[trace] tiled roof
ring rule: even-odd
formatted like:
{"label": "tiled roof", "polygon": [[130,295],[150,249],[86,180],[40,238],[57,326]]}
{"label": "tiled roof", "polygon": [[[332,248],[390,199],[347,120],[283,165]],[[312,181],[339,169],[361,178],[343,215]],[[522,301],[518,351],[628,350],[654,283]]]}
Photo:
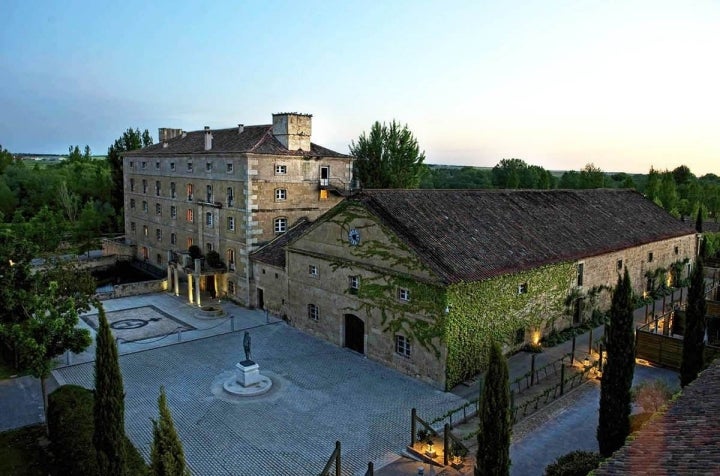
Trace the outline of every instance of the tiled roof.
{"label": "tiled roof", "polygon": [[255,261],[277,267],[284,268],[286,263],[285,247],[290,241],[303,234],[309,227],[312,223],[304,217],[299,219],[295,225],[290,228],[284,233],[252,253],[251,258]]}
{"label": "tiled roof", "polygon": [[635,191],[612,189],[587,190],[367,190],[356,197],[375,213],[417,253],[445,282],[474,281],[554,263],[577,260],[660,240],[694,233],[694,226],[679,221]]}
{"label": "tiled roof", "polygon": [[290,151],[281,144],[272,134],[272,125],[259,125],[255,126],[245,126],[241,134],[237,128],[223,129],[214,129],[210,131],[213,137],[211,150],[207,151],[204,149],[205,141],[205,130],[190,131],[166,141],[168,147],[164,147],[162,142],[141,149],[123,153],[124,156],[146,156],[233,153],[248,153],[299,156],[348,157],[347,155],[336,152],[313,143],[310,151]]}
{"label": "tiled roof", "polygon": [[593,473],[599,476],[644,474],[651,475],[720,475],[720,397],[720,359],[716,359],[699,377],[684,389],[680,397],[674,402],[663,415],[651,420],[639,431],[634,439],[616,452]]}

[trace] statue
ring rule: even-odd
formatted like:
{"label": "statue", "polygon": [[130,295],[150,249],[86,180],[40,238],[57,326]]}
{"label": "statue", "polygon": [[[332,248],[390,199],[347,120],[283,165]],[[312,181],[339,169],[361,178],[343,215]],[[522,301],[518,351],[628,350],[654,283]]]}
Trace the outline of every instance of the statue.
{"label": "statue", "polygon": [[250,360],[251,354],[251,339],[250,335],[248,331],[245,331],[244,334],[243,341],[243,345],[245,356],[245,360]]}

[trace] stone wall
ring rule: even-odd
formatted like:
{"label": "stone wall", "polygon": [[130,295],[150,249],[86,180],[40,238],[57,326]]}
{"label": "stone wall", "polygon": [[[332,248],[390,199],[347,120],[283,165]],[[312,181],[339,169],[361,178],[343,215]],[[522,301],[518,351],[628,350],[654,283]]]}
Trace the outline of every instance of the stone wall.
{"label": "stone wall", "polygon": [[147,281],[123,284],[113,286],[113,291],[110,293],[101,293],[97,296],[102,300],[125,297],[162,292],[168,291],[168,284],[167,279],[161,279],[159,280]]}

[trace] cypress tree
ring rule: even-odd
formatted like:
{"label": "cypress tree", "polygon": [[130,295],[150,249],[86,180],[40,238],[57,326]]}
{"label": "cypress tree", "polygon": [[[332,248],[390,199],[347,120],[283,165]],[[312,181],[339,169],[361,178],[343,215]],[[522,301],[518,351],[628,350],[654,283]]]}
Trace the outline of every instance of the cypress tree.
{"label": "cypress tree", "polygon": [[509,454],[511,430],[511,417],[508,369],[506,360],[499,345],[493,341],[490,348],[488,368],[480,399],[479,414],[479,432],[477,437],[478,445],[476,464],[474,471],[475,476],[491,475],[496,476],[505,476],[509,474],[510,462]]}
{"label": "cypress tree", "polygon": [[182,444],[176,432],[170,410],[167,404],[165,392],[162,386],[158,400],[159,414],[159,421],[153,420],[153,441],[151,451],[151,474],[154,476],[189,476],[190,473],[186,466],[185,458]]}
{"label": "cypress tree", "polygon": [[618,282],[613,294],[610,316],[606,334],[607,361],[602,374],[598,429],[597,436],[601,455],[607,457],[624,445],[625,438],[630,434],[631,391],[635,362],[635,351],[634,347],[632,289],[628,271],[625,267],[624,275],[618,277]]}
{"label": "cypress tree", "polygon": [[117,346],[111,333],[103,307],[99,306],[99,326],[96,341],[95,386],[94,425],[93,443],[96,450],[99,470],[102,476],[126,476],[125,426],[124,421],[124,391],[122,377],[119,364]]}
{"label": "cypress tree", "polygon": [[702,210],[702,206],[700,206],[697,213],[696,222],[695,228],[698,233],[702,233],[703,231],[703,223]]}
{"label": "cypress tree", "polygon": [[683,348],[680,374],[681,386],[684,387],[695,379],[704,366],[704,351],[705,319],[706,309],[704,275],[702,256],[698,256],[691,277],[690,285],[688,291],[687,306],[685,316],[685,331],[683,341]]}

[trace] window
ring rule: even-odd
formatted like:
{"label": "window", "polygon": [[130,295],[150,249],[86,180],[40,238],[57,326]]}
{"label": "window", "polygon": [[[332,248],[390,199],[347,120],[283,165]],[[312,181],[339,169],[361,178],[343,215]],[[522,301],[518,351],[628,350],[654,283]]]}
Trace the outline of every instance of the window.
{"label": "window", "polygon": [[235,218],[231,216],[227,218],[227,229],[231,231],[234,231],[235,229]]}
{"label": "window", "polygon": [[156,263],[159,265],[163,264],[162,263],[162,255],[159,253],[157,253],[156,256]]}
{"label": "window", "polygon": [[129,161],[129,166],[130,168],[134,168],[134,163],[133,161]]}
{"label": "window", "polygon": [[193,210],[191,209],[187,209],[186,216],[186,220],[189,222],[193,222]]}
{"label": "window", "polygon": [[147,193],[147,180],[143,179],[142,182],[142,189],[143,193]]}
{"label": "window", "polygon": [[408,338],[402,335],[395,335],[395,352],[399,355],[408,358],[411,356],[411,346],[410,342]]}
{"label": "window", "polygon": [[207,185],[206,188],[206,201],[208,202],[212,202],[213,200],[213,190],[212,185]]}
{"label": "window", "polygon": [[131,232],[136,232],[136,224],[135,222],[131,222],[130,225]]}
{"label": "window", "polygon": [[159,170],[160,168],[160,162],[158,161],[156,161],[155,166],[156,170]]}
{"label": "window", "polygon": [[319,275],[319,271],[317,266],[315,265],[309,265],[308,271],[310,276],[313,277],[318,277]]}
{"label": "window", "polygon": [[156,215],[162,215],[162,209],[161,205],[162,204],[156,203],[155,208]]}
{"label": "window", "polygon": [[189,172],[193,172],[193,163],[189,161],[188,163],[187,161],[187,171]]}
{"label": "window", "polygon": [[208,253],[213,251],[213,244],[211,243],[206,243],[206,252]]}
{"label": "window", "polygon": [[187,184],[186,188],[187,194],[187,199],[188,201],[192,201],[193,199],[193,185],[191,184]]}
{"label": "window", "polygon": [[359,290],[360,284],[360,276],[349,276],[349,289],[352,294],[357,294]]}
{"label": "window", "polygon": [[213,216],[212,212],[206,212],[206,226],[211,227],[213,226]]}
{"label": "window", "polygon": [[170,212],[172,220],[177,218],[177,207],[173,205],[170,208]]}
{"label": "window", "polygon": [[228,284],[228,293],[232,295],[236,294],[235,293],[235,284],[233,281],[229,281]]}
{"label": "window", "polygon": [[193,245],[193,239],[192,237],[188,237],[186,241],[186,247],[189,248]]}
{"label": "window", "polygon": [[170,236],[170,242],[172,245],[176,245],[177,243],[177,237],[176,233],[172,232]]}
{"label": "window", "polygon": [[157,241],[161,241],[162,239],[162,230],[158,228],[157,230],[156,228],[156,237]]}
{"label": "window", "polygon": [[148,205],[147,201],[143,201],[142,204],[142,206],[143,212],[147,213],[148,211]]}
{"label": "window", "polygon": [[287,166],[285,165],[279,165],[279,164],[275,166],[275,174],[278,175],[285,175],[287,172]]}
{"label": "window", "polygon": [[275,192],[275,200],[280,201],[282,201],[286,200],[287,196],[287,190],[285,189],[276,189]]}
{"label": "window", "polygon": [[228,162],[226,165],[226,172],[229,173],[233,173],[234,169],[234,165],[232,162]]}
{"label": "window", "polygon": [[584,270],[584,263],[578,263],[577,268],[577,286],[583,286]]}
{"label": "window", "polygon": [[527,294],[528,290],[528,285],[527,283],[523,283],[519,285],[518,286],[518,295]]}
{"label": "window", "polygon": [[212,162],[206,162],[206,171],[210,172],[211,170],[212,172],[213,165],[212,167]]}
{"label": "window", "polygon": [[170,185],[170,193],[172,199],[176,198],[176,186],[175,182],[171,182]]}
{"label": "window", "polygon": [[176,170],[175,163],[176,162],[170,162],[170,169],[171,171],[175,171]]}
{"label": "window", "polygon": [[147,225],[143,225],[143,234],[146,238],[148,235],[148,229]]}
{"label": "window", "polygon": [[227,205],[228,207],[232,207],[234,204],[234,191],[232,187],[228,187],[226,191]]}
{"label": "window", "polygon": [[319,308],[314,304],[308,304],[307,308],[308,310],[308,318],[312,320],[317,321],[319,320]]}
{"label": "window", "polygon": [[227,259],[228,265],[230,270],[233,271],[235,270],[235,251],[232,249],[228,249],[226,255],[227,253]]}
{"label": "window", "polygon": [[136,199],[130,199],[130,208],[133,209],[134,209],[136,205],[135,200]]}
{"label": "window", "polygon": [[161,190],[161,185],[160,181],[156,181],[155,184],[155,192],[156,196],[160,196]]}
{"label": "window", "polygon": [[134,178],[130,178],[130,190],[131,192],[135,190],[135,180]]}
{"label": "window", "polygon": [[677,255],[679,254],[679,248],[680,247],[676,246],[674,248],[674,254]]}
{"label": "window", "polygon": [[648,255],[648,261],[647,259],[648,263],[649,263],[653,261],[653,252],[649,252]]}
{"label": "window", "polygon": [[284,233],[287,229],[287,218],[282,217],[280,218],[275,218],[274,223],[274,231],[277,235],[278,234]]}
{"label": "window", "polygon": [[623,268],[623,261],[622,259],[618,259],[617,262],[616,266],[618,271],[621,271]]}
{"label": "window", "polygon": [[403,288],[398,288],[397,296],[400,301],[409,302],[410,300],[410,293],[409,289]]}
{"label": "window", "polygon": [[142,161],[141,163],[141,167],[142,169],[146,169],[147,165],[147,162],[146,161]]}

